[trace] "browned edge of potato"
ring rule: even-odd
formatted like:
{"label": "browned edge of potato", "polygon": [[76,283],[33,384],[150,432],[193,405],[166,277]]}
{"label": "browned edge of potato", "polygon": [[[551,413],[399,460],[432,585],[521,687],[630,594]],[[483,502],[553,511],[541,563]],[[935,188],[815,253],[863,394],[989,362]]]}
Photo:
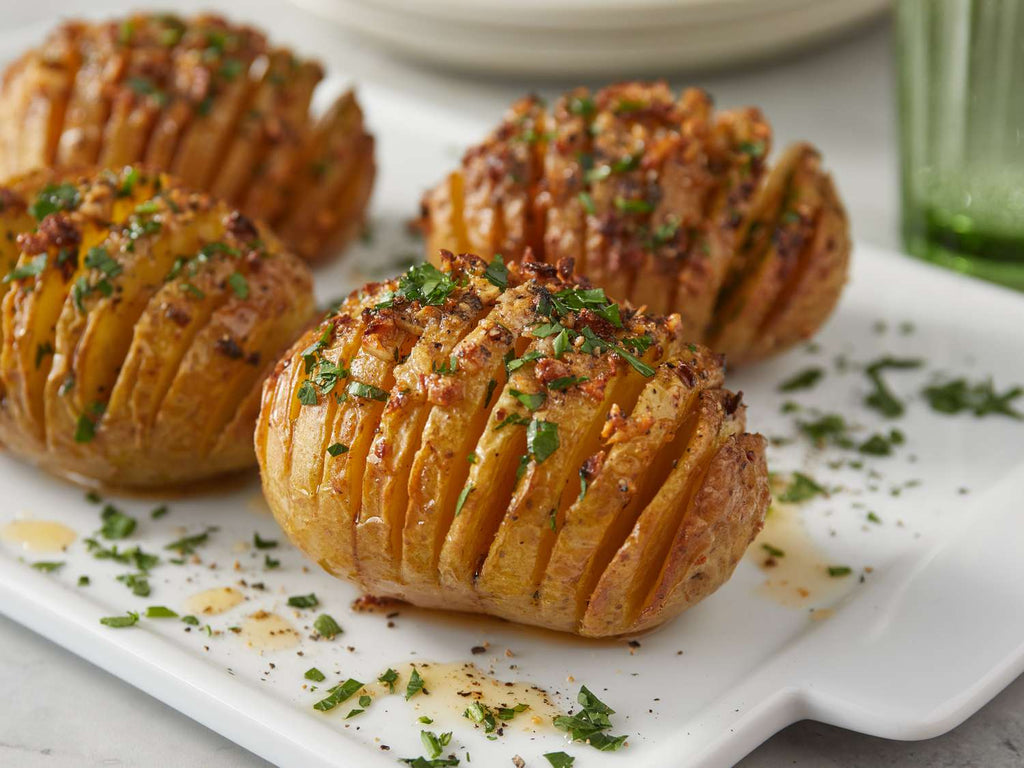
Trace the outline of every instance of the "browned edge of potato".
{"label": "browned edge of potato", "polygon": [[265,495],[277,519],[292,541],[329,573],[355,582],[368,593],[430,607],[483,613],[592,637],[615,636],[653,628],[697,602],[724,583],[763,523],[769,497],[763,437],[744,432],[745,410],[740,397],[724,389],[722,358],[687,341],[679,316],[649,316],[607,300],[604,292],[572,274],[571,262],[511,264],[444,252],[438,267],[418,265],[398,279],[365,285],[294,345],[266,381],[255,439]]}
{"label": "browned edge of potato", "polygon": [[254,463],[251,438],[258,411],[261,383],[282,353],[309,324],[314,308],[309,267],[285,249],[274,235],[227,205],[204,194],[192,192],[167,175],[128,166],[122,170],[63,176],[47,171],[35,172],[0,187],[0,394],[0,441],[8,451],[58,474],[123,488],[168,487],[248,467]]}
{"label": "browned edge of potato", "polygon": [[482,142],[466,151],[461,165],[424,196],[420,223],[426,234],[426,254],[435,261],[441,249],[519,260],[525,256],[551,264],[573,257],[577,270],[612,295],[655,314],[680,313],[687,337],[726,355],[732,365],[766,358],[812,336],[833,312],[846,279],[851,246],[847,217],[830,176],[822,168],[818,152],[807,143],[794,144],[770,167],[771,127],[756,107],[716,112],[706,92],[690,88],[677,95],[665,83],[624,82],[593,92],[583,87],[566,93],[550,106],[534,96],[513,103],[500,125]]}
{"label": "browned edge of potato", "polygon": [[190,188],[211,193],[271,227],[294,252],[310,262],[340,251],[362,227],[375,173],[373,137],[366,132],[360,107],[352,91],[343,93],[320,119],[311,114],[311,101],[323,74],[320,64],[297,58],[290,50],[270,45],[261,31],[208,14],[185,18],[172,14],[137,14],[102,22],[68,21],[56,28],[44,41],[7,67],[0,82],[0,180],[35,169],[115,168],[140,162],[155,170],[168,171]]}

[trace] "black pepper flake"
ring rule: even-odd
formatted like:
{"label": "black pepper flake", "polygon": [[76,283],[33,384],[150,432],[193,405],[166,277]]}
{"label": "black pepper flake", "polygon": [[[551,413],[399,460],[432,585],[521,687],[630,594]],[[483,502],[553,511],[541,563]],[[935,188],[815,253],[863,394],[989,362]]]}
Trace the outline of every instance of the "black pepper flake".
{"label": "black pepper flake", "polygon": [[478,655],[486,653],[486,648],[483,646],[475,646],[471,648],[471,654]]}
{"label": "black pepper flake", "polygon": [[215,345],[216,351],[231,359],[241,359],[245,354],[242,349],[235,340],[228,336],[223,336],[217,340]]}

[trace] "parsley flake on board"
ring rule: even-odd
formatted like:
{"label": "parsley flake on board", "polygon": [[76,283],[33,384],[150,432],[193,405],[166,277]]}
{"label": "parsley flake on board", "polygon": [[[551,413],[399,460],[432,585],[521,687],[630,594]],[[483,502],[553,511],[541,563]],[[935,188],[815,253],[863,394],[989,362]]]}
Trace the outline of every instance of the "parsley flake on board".
{"label": "parsley flake on board", "polygon": [[792,480],[790,484],[778,497],[779,501],[787,503],[797,503],[805,501],[817,495],[827,495],[826,489],[820,485],[807,475],[799,472],[794,472],[792,476]]}
{"label": "parsley flake on board", "polygon": [[261,538],[258,532],[254,532],[253,542],[256,549],[272,549],[277,547],[279,542],[276,540],[265,539]]}
{"label": "parsley flake on board", "polygon": [[622,747],[627,736],[611,736],[606,733],[611,727],[610,716],[615,712],[595,696],[586,686],[582,686],[577,698],[582,708],[579,712],[570,716],[561,715],[553,719],[554,727],[568,732],[573,741],[587,742],[593,747],[601,751],[615,751]]}
{"label": "parsley flake on board", "polygon": [[176,551],[179,555],[184,556],[189,555],[194,553],[197,547],[204,545],[209,540],[209,534],[217,529],[214,527],[209,527],[206,531],[196,534],[184,536],[165,546],[164,549]]}
{"label": "parsley flake on board", "polygon": [[37,570],[48,573],[57,571],[65,565],[65,562],[61,561],[37,561],[31,564],[31,567]]}
{"label": "parsley flake on board", "polygon": [[886,417],[893,418],[901,416],[905,409],[902,401],[897,398],[889,388],[881,374],[887,370],[909,370],[919,368],[924,364],[920,359],[896,358],[886,356],[875,361],[866,367],[865,373],[873,387],[873,391],[866,396],[864,401],[867,406],[873,408]]}
{"label": "parsley flake on board", "polygon": [[572,768],[575,762],[575,758],[562,751],[557,752],[544,753],[543,758],[544,756],[553,768]]}
{"label": "parsley flake on board", "polygon": [[305,672],[304,677],[309,680],[316,682],[323,682],[326,678],[324,674],[320,670],[315,667],[312,667]]}
{"label": "parsley flake on board", "polygon": [[410,678],[406,686],[405,699],[408,700],[423,690],[425,682],[414,666],[413,666]]}
{"label": "parsley flake on board", "polygon": [[313,608],[320,604],[314,592],[307,595],[297,595],[289,597],[287,603],[289,606],[299,608]]}
{"label": "parsley flake on board", "polygon": [[393,669],[389,668],[377,678],[377,681],[388,686],[389,692],[393,694],[395,690],[395,685],[398,678],[398,673]]}
{"label": "parsley flake on board", "polygon": [[332,639],[336,636],[342,633],[342,629],[333,618],[328,614],[321,614],[315,620],[313,626],[316,631],[325,638]]}
{"label": "parsley flake on board", "polygon": [[313,709],[324,712],[331,710],[348,699],[358,691],[363,688],[363,683],[357,680],[351,678],[342,683],[329,689],[328,696],[314,704]]}
{"label": "parsley flake on board", "polygon": [[139,620],[139,613],[128,611],[125,616],[120,616],[104,617],[99,620],[100,623],[111,628],[125,628],[135,625]]}
{"label": "parsley flake on board", "polygon": [[179,614],[171,609],[164,606],[149,606],[146,610],[146,618],[178,618]]}
{"label": "parsley flake on board", "polygon": [[803,370],[780,384],[778,389],[782,392],[791,392],[813,387],[825,374],[824,370],[819,367],[814,367]]}
{"label": "parsley flake on board", "polygon": [[932,409],[938,412],[952,415],[967,411],[978,417],[993,414],[1003,415],[1018,419],[1024,418],[1024,414],[1012,408],[1012,402],[1024,393],[1024,388],[1015,386],[1000,394],[995,389],[991,379],[971,384],[964,377],[946,382],[929,385],[923,389],[922,393]]}
{"label": "parsley flake on board", "polygon": [[102,524],[100,534],[107,540],[118,540],[126,538],[133,533],[137,525],[136,519],[125,514],[112,505],[106,504],[101,512]]}
{"label": "parsley flake on board", "polygon": [[829,576],[834,578],[847,576],[852,573],[852,569],[848,566],[828,566],[827,569]]}

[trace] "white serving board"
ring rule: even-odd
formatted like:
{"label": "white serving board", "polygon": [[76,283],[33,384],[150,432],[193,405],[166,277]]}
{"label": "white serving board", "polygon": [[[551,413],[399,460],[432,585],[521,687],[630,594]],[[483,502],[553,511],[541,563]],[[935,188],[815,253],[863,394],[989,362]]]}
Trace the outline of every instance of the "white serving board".
{"label": "white serving board", "polygon": [[[183,533],[219,525],[195,564],[154,568],[150,598],[136,597],[113,577],[130,569],[89,556],[81,540],[98,528],[99,511],[79,490],[0,455],[0,527],[17,516],[60,521],[81,535],[64,555],[32,555],[0,544],[0,611],[164,701],[258,754],[283,766],[394,766],[396,758],[422,755],[417,710],[398,696],[377,698],[366,714],[345,721],[348,703],[325,715],[310,708],[321,695],[303,689],[305,669],[316,665],[332,683],[350,677],[370,682],[386,668],[410,661],[472,661],[500,679],[529,681],[548,689],[567,708],[582,682],[617,710],[615,732],[631,735],[625,751],[607,754],[566,742],[561,732],[519,721],[493,742],[456,714],[431,728],[455,731],[452,747],[461,758],[468,749],[473,765],[506,766],[517,753],[531,766],[546,765],[541,753],[561,749],[577,756],[576,766],[728,766],[789,722],[809,717],[885,737],[911,739],[937,735],[969,716],[1024,669],[1024,560],[1017,551],[1024,540],[1024,424],[1007,418],[935,415],[916,394],[934,369],[978,379],[991,373],[1000,389],[1024,380],[1024,300],[1020,295],[947,273],[894,254],[859,245],[843,305],[818,340],[817,353],[803,348],[729,378],[750,405],[749,427],[771,436],[793,435],[794,414],[781,414],[780,404],[790,398],[843,414],[863,426],[860,436],[897,425],[908,439],[891,458],[865,458],[866,470],[831,470],[828,461],[859,456],[838,449],[815,453],[805,441],[771,448],[770,463],[775,472],[806,471],[829,486],[846,485],[847,489],[799,508],[800,527],[812,544],[803,554],[855,570],[799,607],[787,607],[764,591],[759,549],[740,565],[733,579],[710,599],[631,649],[624,641],[592,642],[493,621],[402,608],[390,628],[384,615],[351,612],[355,589],[309,567],[285,542],[262,504],[256,479],[177,499],[110,499],[141,522],[128,542],[156,552]],[[402,100],[384,91],[365,87],[360,93],[377,140],[381,172],[373,206],[375,237],[317,275],[320,299],[333,298],[421,249],[403,228],[422,194],[488,126],[468,125],[434,106]],[[299,648],[260,655],[229,631],[211,636],[176,621],[144,620],[134,628],[115,630],[98,624],[98,618],[161,604],[181,611],[187,596],[214,586],[236,586],[247,599],[230,612],[208,619],[213,630],[226,630],[260,608],[279,612],[303,634]],[[886,354],[923,357],[927,370],[892,373],[887,380],[908,402],[906,417],[891,425],[860,405],[868,382],[856,365]],[[315,611],[295,612],[286,607],[287,596],[312,592],[346,630],[332,643],[310,639]],[[824,382],[795,398],[777,391],[778,382],[813,364],[828,369]],[[255,532],[282,542],[272,553],[282,567],[266,572],[263,552],[244,548]],[[58,573],[38,573],[29,562],[58,559],[67,562]],[[152,521],[147,512],[163,500],[170,503],[170,514]],[[842,354],[852,365],[839,374],[833,360]],[[472,656],[470,648],[487,643],[488,653]],[[90,587],[75,586],[82,573],[91,576]],[[890,493],[912,479],[922,484]],[[868,509],[883,523],[866,523]]]}

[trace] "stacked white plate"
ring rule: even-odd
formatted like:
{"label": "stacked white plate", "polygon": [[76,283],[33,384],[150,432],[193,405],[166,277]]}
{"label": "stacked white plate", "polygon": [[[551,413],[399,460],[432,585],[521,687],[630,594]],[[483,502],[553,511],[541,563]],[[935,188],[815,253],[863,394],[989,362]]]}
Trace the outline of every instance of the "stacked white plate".
{"label": "stacked white plate", "polygon": [[825,39],[882,11],[891,0],[291,0],[297,4],[344,27],[364,35],[397,52],[436,64],[479,72],[552,77],[668,72],[681,69],[704,69],[759,59]]}

